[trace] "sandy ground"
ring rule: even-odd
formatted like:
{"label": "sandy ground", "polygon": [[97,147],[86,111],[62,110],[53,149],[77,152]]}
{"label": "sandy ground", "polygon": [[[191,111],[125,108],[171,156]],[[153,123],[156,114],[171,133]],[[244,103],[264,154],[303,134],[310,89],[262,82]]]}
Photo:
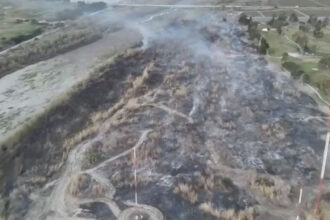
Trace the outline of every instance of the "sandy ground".
{"label": "sandy ground", "polygon": [[135,29],[127,29],[105,35],[103,39],[91,44],[56,57],[30,66],[3,77],[0,81],[0,142],[3,141],[17,129],[42,112],[46,108],[60,99],[75,85],[81,81],[88,78],[93,67],[105,56],[110,57],[135,45],[141,41],[141,36]]}

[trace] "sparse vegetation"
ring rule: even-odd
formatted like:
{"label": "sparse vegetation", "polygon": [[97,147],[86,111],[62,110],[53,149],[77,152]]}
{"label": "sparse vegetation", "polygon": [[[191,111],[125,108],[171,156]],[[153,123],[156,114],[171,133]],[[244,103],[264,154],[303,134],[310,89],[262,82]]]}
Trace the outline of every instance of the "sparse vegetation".
{"label": "sparse vegetation", "polygon": [[107,7],[106,3],[102,2],[98,2],[86,3],[83,1],[79,1],[78,0],[77,5],[74,9],[66,9],[57,13],[57,19],[62,20],[73,20],[81,16],[83,13],[88,12],[93,12],[101,10],[106,8]]}
{"label": "sparse vegetation", "polygon": [[277,192],[275,188],[275,183],[272,179],[268,178],[265,176],[259,176],[251,183],[251,187],[256,190],[263,194],[265,197],[272,201],[274,201],[275,200],[277,196]]}
{"label": "sparse vegetation", "polygon": [[248,208],[244,210],[235,211],[234,209],[228,209],[222,210],[216,209],[212,203],[210,202],[204,202],[206,203],[202,203],[199,207],[199,209],[205,213],[206,213],[215,217],[218,219],[231,220],[254,220],[255,215],[255,211],[253,207]]}
{"label": "sparse vegetation", "polygon": [[330,69],[330,56],[324,56],[326,57],[322,57],[319,62],[319,67],[322,69]]}
{"label": "sparse vegetation", "polygon": [[287,61],[283,63],[282,66],[291,73],[291,76],[295,79],[297,79],[304,74],[303,70],[301,70],[300,66],[293,62]]}
{"label": "sparse vegetation", "polygon": [[0,2],[0,50],[3,50],[11,46],[21,42],[28,39],[32,38],[40,34],[42,30],[41,26],[37,24],[32,22],[28,19],[30,15],[26,12],[21,11],[16,7],[14,5],[7,2]]}
{"label": "sparse vegetation", "polygon": [[61,53],[67,52],[67,51],[82,45],[90,43],[98,39],[102,36],[100,30],[97,29],[95,25],[94,25],[88,21],[83,21],[85,22],[73,23],[66,27],[64,27],[55,32],[47,34],[39,39],[37,39],[23,43],[17,47],[9,49],[0,55],[0,77],[2,77],[8,73],[14,71],[27,65],[35,63],[35,62],[49,58]]}
{"label": "sparse vegetation", "polygon": [[270,176],[271,175],[256,174],[258,175],[252,177],[249,181],[249,185],[252,190],[256,193],[259,193],[270,201],[274,203],[279,203],[283,206],[289,205],[291,203],[289,197],[292,188],[291,188],[290,184],[286,182],[278,177]]}
{"label": "sparse vegetation", "polygon": [[72,195],[76,197],[86,197],[93,198],[104,197],[108,190],[108,188],[104,185],[95,181],[90,175],[83,173],[82,174],[78,174],[72,178],[68,188],[68,192]]}
{"label": "sparse vegetation", "polygon": [[187,200],[192,204],[194,204],[196,203],[198,199],[198,195],[197,194],[191,185],[184,183],[179,183],[174,189],[174,193],[176,194],[180,194],[181,196]]}
{"label": "sparse vegetation", "polygon": [[261,37],[258,50],[260,51],[258,52],[265,55],[266,53],[267,55],[267,50],[269,49],[269,45],[266,39],[262,37]]}
{"label": "sparse vegetation", "polygon": [[291,13],[290,18],[289,16],[289,21],[292,22],[298,22],[299,20],[298,15],[297,17],[296,13]]}
{"label": "sparse vegetation", "polygon": [[104,152],[103,154],[101,147],[102,149],[102,143],[98,142],[97,142],[93,144],[92,145],[86,152],[85,152],[83,160],[83,167],[90,167],[98,163],[104,159]]}
{"label": "sparse vegetation", "polygon": [[304,214],[305,214],[306,220],[326,220],[330,219],[330,205],[329,200],[328,200],[324,197],[329,196],[330,192],[326,192],[328,193],[325,193],[322,199],[320,204],[320,208],[319,213],[315,213],[315,207],[314,207],[310,209],[306,210]]}

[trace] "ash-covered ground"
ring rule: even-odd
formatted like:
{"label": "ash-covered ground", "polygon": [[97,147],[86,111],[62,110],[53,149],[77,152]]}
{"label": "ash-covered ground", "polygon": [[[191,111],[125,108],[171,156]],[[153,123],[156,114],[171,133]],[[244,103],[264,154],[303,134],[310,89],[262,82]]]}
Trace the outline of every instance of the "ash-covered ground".
{"label": "ash-covered ground", "polygon": [[[321,112],[313,99],[297,90],[292,80],[285,73],[271,70],[264,58],[258,55],[240,39],[242,33],[233,16],[218,10],[188,10],[165,9],[130,26],[139,27],[145,41],[141,48],[129,50],[99,68],[103,75],[92,80],[80,91],[73,95],[69,102],[54,109],[48,117],[24,139],[19,157],[23,164],[17,175],[6,182],[3,192],[3,212],[6,219],[135,219],[128,210],[135,205],[135,192],[134,169],[137,175],[137,196],[141,219],[180,219],[199,220],[203,219],[248,220],[295,219],[299,187],[303,184],[309,197],[304,200],[304,206],[308,211],[313,203],[323,150],[327,115]],[[11,161],[7,161],[8,173],[13,172],[10,168]],[[134,148],[136,152],[136,163],[134,163]]]}

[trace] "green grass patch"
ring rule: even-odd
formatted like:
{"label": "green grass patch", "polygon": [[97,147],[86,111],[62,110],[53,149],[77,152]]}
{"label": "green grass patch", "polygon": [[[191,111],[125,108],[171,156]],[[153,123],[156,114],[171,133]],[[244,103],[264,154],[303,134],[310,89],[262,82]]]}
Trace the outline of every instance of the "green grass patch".
{"label": "green grass patch", "polygon": [[[304,57],[300,58],[289,57],[287,61],[288,62],[293,63],[297,66],[296,67],[292,69],[288,68],[284,65],[284,69],[285,67],[291,74],[294,78],[298,78],[303,77],[304,81],[308,83],[319,90],[320,94],[327,100],[330,101],[330,70],[325,70],[319,69],[318,64],[319,59],[315,59],[305,58]],[[302,71],[300,74],[297,72]]]}
{"label": "green grass patch", "polygon": [[30,18],[30,14],[26,11],[19,8],[15,5],[8,2],[1,2],[0,5],[0,49],[7,45],[11,45],[19,43],[22,41],[29,39],[41,33],[41,29],[40,26],[31,23],[28,19]]}
{"label": "green grass patch", "polygon": [[290,52],[294,53],[298,52],[298,48],[297,47],[293,42],[289,42],[283,35],[278,34],[278,32],[276,31],[270,31],[266,32],[262,32],[262,37],[263,35],[269,44],[270,46],[268,53],[270,56],[274,56],[278,57],[282,56],[284,52],[290,53]]}

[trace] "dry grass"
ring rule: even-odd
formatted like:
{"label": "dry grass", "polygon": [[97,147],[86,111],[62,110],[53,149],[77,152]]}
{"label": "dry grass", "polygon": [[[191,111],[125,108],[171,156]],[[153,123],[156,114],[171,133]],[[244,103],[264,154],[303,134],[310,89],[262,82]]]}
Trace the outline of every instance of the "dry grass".
{"label": "dry grass", "polygon": [[260,177],[259,175],[251,184],[251,188],[252,188],[260,192],[267,198],[272,201],[274,201],[275,200],[277,196],[277,192],[275,186],[275,184],[273,180],[264,176]]}
{"label": "dry grass", "polygon": [[257,174],[252,177],[250,177],[249,184],[250,188],[254,191],[259,193],[270,201],[281,205],[282,206],[287,206],[291,204],[291,201],[289,197],[291,190],[291,185],[285,181],[278,177],[270,176],[261,174]]}
{"label": "dry grass", "polygon": [[315,213],[315,209],[313,208],[305,212],[305,214],[306,220],[329,220],[330,218],[330,203],[327,202],[323,200],[322,201],[320,205],[320,212],[317,216]]}
{"label": "dry grass", "polygon": [[207,191],[212,191],[214,189],[215,185],[214,179],[214,175],[201,175],[201,177],[199,179],[199,186],[203,189]]}
{"label": "dry grass", "polygon": [[89,196],[90,197],[104,197],[107,192],[108,192],[108,188],[106,186],[91,179],[89,175],[85,174],[78,174],[72,178],[68,188],[69,193],[74,196],[79,197]]}
{"label": "dry grass", "polygon": [[191,185],[184,183],[180,183],[175,187],[173,192],[176,194],[180,194],[180,195],[191,203],[194,204],[197,202],[198,198],[198,196],[196,192]]}
{"label": "dry grass", "polygon": [[234,209],[220,210],[216,209],[211,202],[204,202],[206,203],[202,203],[199,207],[199,209],[205,213],[209,214],[217,218],[217,219],[234,220],[254,220],[255,211],[253,207],[243,210],[235,211]]}
{"label": "dry grass", "polygon": [[97,133],[98,129],[97,127],[92,124],[90,124],[90,125],[79,132],[72,137],[65,140],[64,142],[64,146],[67,148],[68,148],[72,147],[81,142],[87,138],[91,136],[96,133]]}

